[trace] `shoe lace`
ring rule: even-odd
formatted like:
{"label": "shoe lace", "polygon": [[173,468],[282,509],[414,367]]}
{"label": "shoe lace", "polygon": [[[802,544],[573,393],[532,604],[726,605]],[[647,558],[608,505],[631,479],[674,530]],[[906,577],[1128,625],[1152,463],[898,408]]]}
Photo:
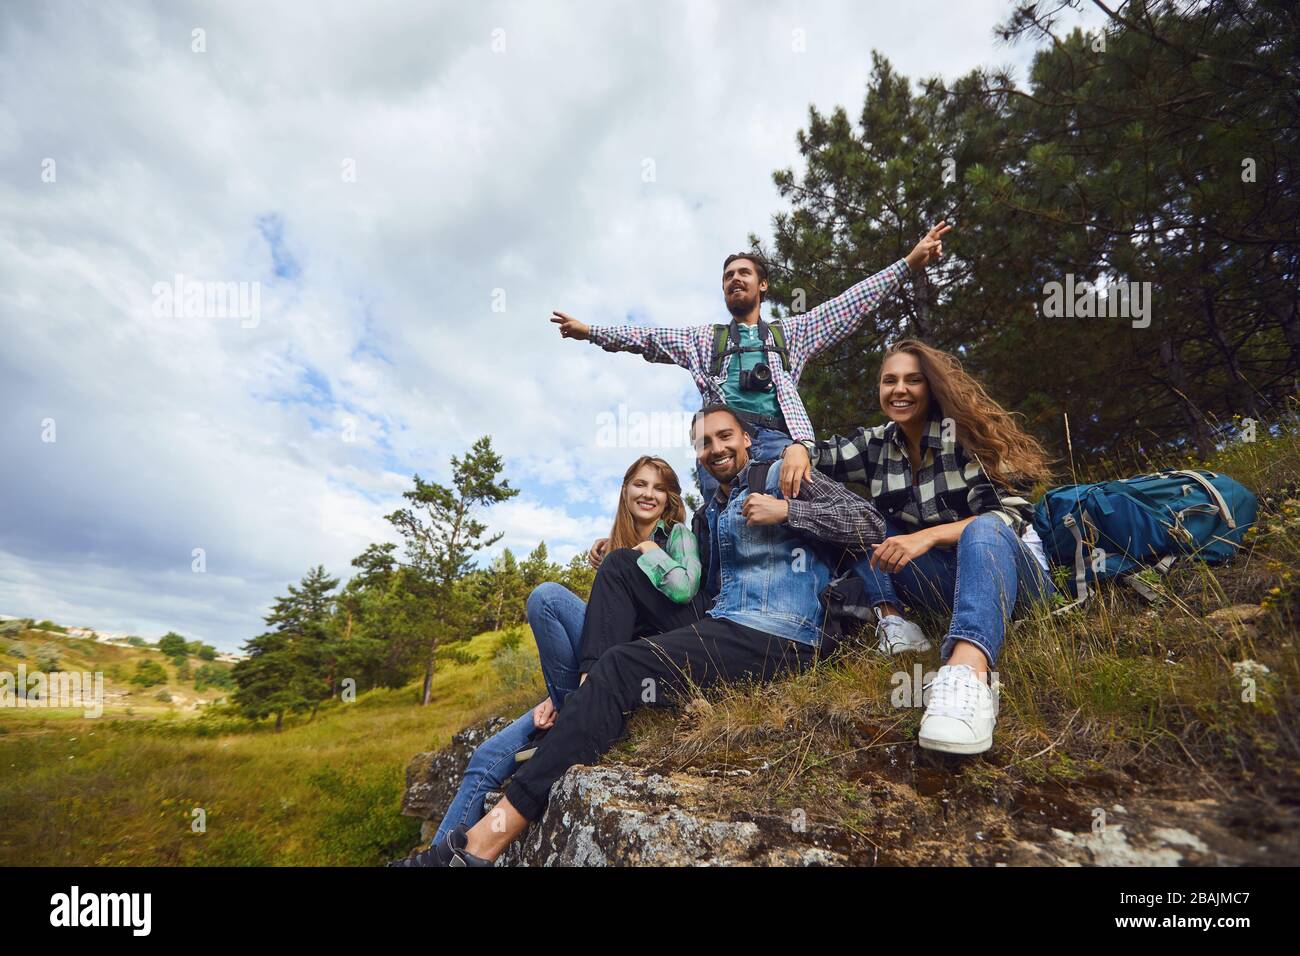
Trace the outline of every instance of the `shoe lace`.
{"label": "shoe lace", "polygon": [[926,711],[929,715],[955,718],[969,722],[974,720],[977,710],[977,699],[978,689],[973,678],[963,678],[963,673],[955,670],[943,670],[931,684],[931,693]]}
{"label": "shoe lace", "polygon": [[891,649],[898,640],[897,631],[901,626],[903,622],[895,616],[880,616],[877,610],[878,618],[875,628],[875,639],[878,645],[882,644]]}

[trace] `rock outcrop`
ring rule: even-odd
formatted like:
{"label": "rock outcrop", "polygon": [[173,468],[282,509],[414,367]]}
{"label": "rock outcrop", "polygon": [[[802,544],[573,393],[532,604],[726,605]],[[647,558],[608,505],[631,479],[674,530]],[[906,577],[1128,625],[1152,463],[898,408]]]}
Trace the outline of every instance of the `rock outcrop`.
{"label": "rock outcrop", "polygon": [[[685,774],[659,775],[624,766],[573,767],[554,787],[546,813],[500,861],[502,865],[559,865],[602,866],[641,865],[812,865],[843,864],[847,857],[832,846],[833,832],[775,815],[733,819],[708,810],[710,778]],[[460,783],[462,773],[475,747],[509,723],[500,717],[465,728],[441,751],[418,754],[408,765],[402,814],[423,819],[422,840],[430,840]],[[484,807],[489,811],[501,794],[489,794]]]}
{"label": "rock outcrop", "polygon": [[[816,822],[801,810],[775,811],[753,794],[774,770],[765,764],[749,769],[658,771],[622,764],[574,767],[554,785],[547,811],[503,857],[499,865],[549,866],[984,865],[1098,865],[1121,866],[1272,864],[1300,860],[1300,827],[1291,813],[1261,829],[1256,808],[1243,808],[1207,799],[1174,801],[1118,776],[1086,782],[1075,788],[1025,784],[1009,792],[980,793],[961,786],[954,766],[903,741],[863,752],[867,762],[850,770],[857,782],[869,781],[870,801],[851,830]],[[473,749],[509,723],[501,717],[465,728],[441,751],[418,754],[409,764],[402,813],[423,820],[422,837],[427,843],[455,793]],[[501,796],[492,793],[484,802],[487,811]]]}
{"label": "rock outcrop", "polygon": [[417,754],[409,763],[406,772],[406,788],[401,809],[402,815],[423,819],[421,837],[425,842],[431,838],[459,787],[467,763],[474,750],[484,741],[509,725],[508,719],[497,717],[465,728],[453,736],[449,745],[440,751]]}

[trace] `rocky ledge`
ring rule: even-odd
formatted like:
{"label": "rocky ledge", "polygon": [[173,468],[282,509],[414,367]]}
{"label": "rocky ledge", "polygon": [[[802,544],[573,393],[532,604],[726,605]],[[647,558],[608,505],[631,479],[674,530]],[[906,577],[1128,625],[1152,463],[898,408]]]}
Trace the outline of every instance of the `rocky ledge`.
{"label": "rocky ledge", "polygon": [[[747,781],[771,771],[767,768],[660,772],[619,763],[573,768],[555,784],[547,810],[498,865],[550,866],[985,865],[1101,865],[1124,866],[1270,864],[1300,861],[1300,838],[1293,820],[1277,820],[1263,833],[1254,812],[1213,800],[1171,800],[1119,780],[1093,781],[1077,789],[1023,790],[976,799],[951,785],[952,769],[908,741],[877,750],[873,763],[853,771],[859,781],[870,776],[872,799],[856,832],[818,823],[800,810],[741,810]],[[509,722],[495,718],[463,729],[444,750],[419,754],[408,764],[402,814],[423,820],[422,838],[427,844],[454,794],[473,749]],[[484,803],[488,810],[501,796],[491,793]]]}

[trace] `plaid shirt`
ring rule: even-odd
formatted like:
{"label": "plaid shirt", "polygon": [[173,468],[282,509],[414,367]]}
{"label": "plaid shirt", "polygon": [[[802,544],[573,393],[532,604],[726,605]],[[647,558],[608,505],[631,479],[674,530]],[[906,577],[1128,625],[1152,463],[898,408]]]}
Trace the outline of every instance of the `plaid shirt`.
{"label": "plaid shirt", "polygon": [[701,566],[696,538],[685,522],[678,522],[668,531],[664,521],[659,519],[652,538],[659,547],[642,554],[637,559],[638,565],[649,578],[653,585],[675,603],[688,604],[695,596],[700,586]]}
{"label": "plaid shirt", "polygon": [[917,482],[913,485],[911,463],[906,450],[906,439],[895,423],[859,429],[852,438],[835,437],[806,445],[815,468],[838,481],[863,483],[869,487],[871,499],[885,516],[913,529],[958,521],[984,513],[996,514],[1019,536],[1032,521],[1033,508],[1024,495],[1028,489],[997,488],[960,444],[943,441],[941,420],[931,418],[920,442],[922,460]]}
{"label": "plaid shirt", "polygon": [[[808,312],[779,319],[786,338],[791,368],[788,374],[780,362],[771,365],[778,404],[792,439],[813,441],[815,434],[796,386],[807,360],[851,335],[888,294],[898,286],[909,267],[902,259]],[[590,326],[590,341],[608,351],[625,351],[642,354],[646,361],[679,365],[690,371],[704,403],[725,401],[722,390],[733,356],[725,357],[718,377],[711,376],[714,325],[658,328],[631,326],[595,326]]]}

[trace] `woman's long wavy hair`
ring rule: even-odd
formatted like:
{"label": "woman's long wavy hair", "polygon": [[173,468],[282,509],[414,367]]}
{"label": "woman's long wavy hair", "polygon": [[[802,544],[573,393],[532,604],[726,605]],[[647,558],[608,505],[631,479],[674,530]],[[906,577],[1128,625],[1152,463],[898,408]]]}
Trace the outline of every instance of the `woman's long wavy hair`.
{"label": "woman's long wavy hair", "polygon": [[642,467],[649,465],[657,469],[667,489],[667,501],[662,517],[668,528],[685,520],[685,507],[682,499],[680,482],[672,466],[665,460],[655,456],[646,455],[639,458],[627,469],[620,488],[618,503],[610,539],[609,550],[635,547],[642,539],[637,530],[637,523],[626,501],[626,488]]}
{"label": "woman's long wavy hair", "polygon": [[1014,478],[1027,478],[1035,482],[1048,480],[1051,473],[1049,457],[1041,444],[1021,428],[1015,416],[1004,409],[988,395],[980,383],[965,371],[956,356],[914,339],[904,339],[887,349],[884,358],[904,352],[916,357],[929,388],[932,404],[937,405],[940,414],[955,421],[957,442],[978,461],[988,477],[1004,482]]}

